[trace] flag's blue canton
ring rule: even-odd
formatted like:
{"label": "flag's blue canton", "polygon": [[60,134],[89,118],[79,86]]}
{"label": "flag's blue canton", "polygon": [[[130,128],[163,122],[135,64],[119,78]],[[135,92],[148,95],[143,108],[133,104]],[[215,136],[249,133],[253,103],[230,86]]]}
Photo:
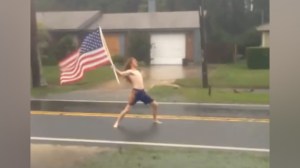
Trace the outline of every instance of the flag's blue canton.
{"label": "flag's blue canton", "polygon": [[97,30],[91,33],[83,40],[80,50],[80,55],[84,54],[103,47],[102,41],[101,41],[100,37],[100,33],[98,29]]}

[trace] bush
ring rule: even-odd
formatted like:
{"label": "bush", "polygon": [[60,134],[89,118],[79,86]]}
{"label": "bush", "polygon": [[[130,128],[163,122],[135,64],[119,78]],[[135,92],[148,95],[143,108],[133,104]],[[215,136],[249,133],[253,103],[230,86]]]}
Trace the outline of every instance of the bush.
{"label": "bush", "polygon": [[238,53],[239,53],[245,56],[246,52],[246,49],[251,46],[259,46],[261,41],[261,36],[259,32],[255,29],[251,29],[242,34],[239,40],[239,42]]}
{"label": "bush", "polygon": [[119,64],[123,65],[125,61],[126,61],[124,56],[118,55],[114,55],[113,57],[112,55],[112,59],[114,63],[115,64]]}
{"label": "bush", "polygon": [[248,68],[253,69],[269,69],[269,48],[265,47],[250,47],[246,49],[247,64]]}
{"label": "bush", "polygon": [[128,51],[128,55],[131,56],[135,57],[139,62],[141,61],[148,65],[150,64],[150,53],[151,45],[150,38],[150,34],[146,32],[133,32],[129,33],[129,42]]}
{"label": "bush", "polygon": [[42,63],[43,65],[48,66],[57,65],[58,63],[57,59],[53,56],[42,56],[41,60],[42,58]]}
{"label": "bush", "polygon": [[63,37],[62,37],[54,47],[53,49],[54,53],[55,56],[58,61],[62,60],[64,58],[69,54],[73,52],[77,49],[76,43],[74,37],[75,39],[75,37],[71,35],[67,35]]}
{"label": "bush", "polygon": [[49,48],[51,47],[52,39],[51,35],[50,34],[47,30],[42,24],[38,23],[37,36],[37,46],[38,52],[42,60],[42,64],[45,65],[53,65],[57,64],[56,58],[52,57],[49,57],[48,52],[49,54]]}

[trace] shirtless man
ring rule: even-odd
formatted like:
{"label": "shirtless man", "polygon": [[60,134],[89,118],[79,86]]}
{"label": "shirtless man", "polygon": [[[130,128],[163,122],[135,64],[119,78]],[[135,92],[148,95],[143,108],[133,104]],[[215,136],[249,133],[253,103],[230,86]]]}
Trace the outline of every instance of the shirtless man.
{"label": "shirtless man", "polygon": [[138,69],[137,71],[138,64],[135,58],[131,57],[130,57],[125,65],[125,70],[123,71],[118,70],[117,68],[113,66],[118,75],[125,77],[125,78],[132,86],[132,90],[129,96],[129,100],[127,105],[125,107],[121,112],[118,118],[113,127],[116,128],[119,126],[120,121],[124,118],[126,114],[130,112],[132,106],[136,104],[138,101],[142,101],[145,104],[150,104],[152,108],[153,115],[153,119],[155,123],[161,124],[163,122],[160,122],[157,118],[157,109],[158,105],[156,101],[153,99],[145,92],[144,87],[143,77],[140,71]]}

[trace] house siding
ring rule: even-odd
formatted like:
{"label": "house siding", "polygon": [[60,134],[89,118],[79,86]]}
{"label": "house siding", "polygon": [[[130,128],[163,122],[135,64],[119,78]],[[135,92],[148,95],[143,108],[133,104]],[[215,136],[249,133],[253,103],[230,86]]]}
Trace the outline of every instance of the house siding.
{"label": "house siding", "polygon": [[186,54],[185,58],[189,60],[189,61],[193,61],[193,60],[194,44],[193,46],[194,42],[194,37],[192,32],[187,32],[186,35]]}
{"label": "house siding", "polygon": [[194,47],[193,50],[194,48],[193,58],[194,56],[193,60],[195,63],[200,64],[202,59],[201,46],[200,33],[199,29],[195,30],[194,31],[194,39],[193,37],[194,44],[193,42]]}
{"label": "house siding", "polygon": [[118,33],[104,33],[104,35],[109,51],[112,57],[118,55],[120,55],[120,42],[119,38],[120,34]]}
{"label": "house siding", "polygon": [[263,32],[262,35],[262,46],[265,47],[269,47],[269,32]]}

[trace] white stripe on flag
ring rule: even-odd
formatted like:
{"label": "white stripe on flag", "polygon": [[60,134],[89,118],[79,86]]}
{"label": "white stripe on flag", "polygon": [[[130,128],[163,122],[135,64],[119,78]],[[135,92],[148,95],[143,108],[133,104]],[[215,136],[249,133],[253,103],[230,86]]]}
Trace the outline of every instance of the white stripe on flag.
{"label": "white stripe on flag", "polygon": [[67,58],[59,63],[60,68],[61,67],[65,67],[72,61],[76,60],[80,52],[80,49],[77,50],[73,53],[71,55],[67,56]]}
{"label": "white stripe on flag", "polygon": [[61,79],[61,84],[62,84],[75,81],[83,77],[83,75],[85,71],[86,70],[92,68],[96,68],[96,67],[105,63],[108,63],[109,61],[109,60],[107,57],[105,58],[93,63],[85,65],[86,66],[83,66],[80,72],[77,76],[73,77],[74,78]]}
{"label": "white stripe on flag", "polygon": [[88,62],[86,63],[81,66],[80,69],[73,74],[67,75],[61,75],[61,78],[59,79],[70,79],[75,77],[79,75],[77,74],[80,74],[83,68],[84,67],[88,65],[89,64],[93,64],[98,62],[102,62],[103,59],[104,62],[108,59],[104,57],[103,58],[99,58],[92,60],[94,61]]}
{"label": "white stripe on flag", "polygon": [[87,58],[85,57],[89,57],[89,56],[101,51],[103,51],[103,48],[102,48],[91,52],[83,54],[84,55],[79,55],[79,53],[79,52],[75,54],[78,54],[78,55],[73,55],[80,58],[78,58],[74,59],[72,57],[73,60],[67,64],[66,63],[64,67],[61,67],[61,71],[64,72],[68,71],[72,71],[77,67],[78,63],[78,62],[82,62],[80,61]]}
{"label": "white stripe on flag", "polygon": [[71,72],[62,72],[61,75],[62,78],[60,79],[71,78],[77,76],[77,75],[81,70],[83,67],[84,66],[88,63],[88,64],[90,63],[97,62],[99,60],[105,59],[108,57],[104,54],[100,54],[102,55],[98,55],[94,57],[87,59],[81,61],[77,67],[75,71]]}
{"label": "white stripe on flag", "polygon": [[73,69],[76,62],[80,54],[81,53],[77,52],[71,57],[73,58],[69,58],[72,60],[68,62],[68,64],[63,65],[65,66],[60,66],[61,71],[67,71]]}

